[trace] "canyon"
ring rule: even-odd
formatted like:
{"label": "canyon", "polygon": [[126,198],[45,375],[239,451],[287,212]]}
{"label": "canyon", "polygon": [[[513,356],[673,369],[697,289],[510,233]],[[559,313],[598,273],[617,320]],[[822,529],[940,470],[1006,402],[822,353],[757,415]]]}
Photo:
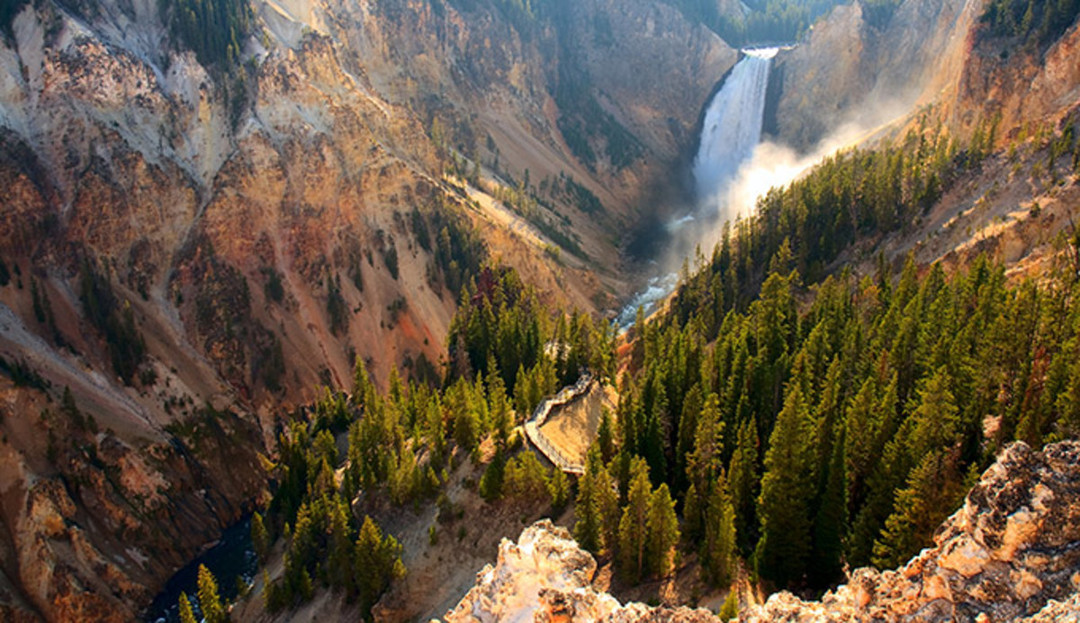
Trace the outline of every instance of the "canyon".
{"label": "canyon", "polygon": [[[653,231],[675,216],[700,209],[689,173],[705,133],[732,130],[706,109],[727,79],[755,83],[748,135],[713,140],[721,149],[741,140],[737,156],[718,148],[708,169],[731,178],[751,157],[759,135],[809,164],[838,147],[894,138],[928,118],[966,141],[993,121],[992,156],[904,231],[860,241],[834,262],[870,275],[880,254],[898,266],[909,252],[923,265],[967,266],[982,252],[1006,263],[1011,276],[1037,274],[1054,260],[1054,238],[1070,233],[1078,192],[1074,176],[1054,184],[1030,173],[1048,153],[1029,128],[1066,126],[1078,116],[1080,29],[1075,23],[1048,46],[1005,53],[1009,43],[978,34],[985,1],[906,0],[881,24],[858,2],[837,5],[797,43],[769,58],[738,50],[672,4],[658,0],[552,1],[553,14],[517,13],[498,2],[252,0],[248,25],[224,59],[209,59],[186,46],[171,13],[154,0],[17,1],[0,37],[0,189],[0,370],[0,620],[136,620],[169,577],[270,496],[267,472],[285,422],[332,388],[350,388],[357,360],[386,388],[393,368],[416,382],[441,383],[451,323],[467,284],[489,263],[513,267],[550,305],[612,318],[657,269],[631,251],[633,231]],[[940,533],[936,547],[897,572],[855,571],[846,585],[816,604],[782,594],[748,611],[751,620],[868,617],[1051,617],[1077,586],[1054,565],[1076,565],[1058,530],[1073,524],[1075,445],[1057,444],[1040,452],[1012,445]],[[499,559],[448,620],[503,619],[499,598],[547,608],[546,621],[586,615],[593,620],[694,620],[703,614],[625,605],[589,587],[597,564],[554,525],[536,524],[499,549]],[[982,564],[958,569],[940,561],[962,543]],[[989,523],[1011,527],[1008,550],[988,541]],[[531,573],[542,574],[553,590],[526,600]],[[1048,564],[1033,554],[1041,538],[1062,549]],[[1035,591],[1026,596],[997,590],[1014,580]],[[539,551],[554,562],[518,569]],[[998,486],[1016,492],[1016,500],[990,495]],[[724,14],[743,10],[724,1]]]}

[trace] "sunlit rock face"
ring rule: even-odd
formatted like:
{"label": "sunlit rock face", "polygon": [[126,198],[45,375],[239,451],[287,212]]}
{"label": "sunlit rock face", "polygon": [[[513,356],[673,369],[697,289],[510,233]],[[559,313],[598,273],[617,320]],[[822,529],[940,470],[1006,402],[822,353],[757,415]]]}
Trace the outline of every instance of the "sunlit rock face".
{"label": "sunlit rock face", "polygon": [[1006,448],[968,495],[963,507],[945,522],[937,532],[934,546],[924,550],[899,570],[883,571],[865,568],[854,571],[847,583],[816,602],[805,602],[786,592],[773,595],[767,602],[744,613],[743,619],[751,622],[782,621],[1007,621],[1029,617],[1031,621],[1076,620],[1080,614],[1076,594],[1080,587],[1080,442],[1070,441],[1048,445],[1038,453],[1020,441]]}
{"label": "sunlit rock face", "polygon": [[670,621],[691,623],[715,621],[715,615],[704,609],[652,607],[639,603],[620,604],[618,600],[606,593],[596,591],[590,584],[598,566],[592,556],[578,546],[566,529],[554,525],[548,520],[541,520],[524,530],[516,543],[503,539],[496,564],[486,566],[477,574],[477,583],[445,618],[448,623],[515,621],[544,623],[593,622],[627,623],[651,621]]}

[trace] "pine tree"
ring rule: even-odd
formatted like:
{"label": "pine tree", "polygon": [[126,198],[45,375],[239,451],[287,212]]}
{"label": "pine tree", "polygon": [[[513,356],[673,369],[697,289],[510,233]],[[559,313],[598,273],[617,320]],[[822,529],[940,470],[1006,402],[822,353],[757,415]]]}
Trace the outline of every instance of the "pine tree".
{"label": "pine tree", "polygon": [[650,511],[651,486],[648,466],[642,458],[636,456],[632,459],[630,482],[627,504],[623,511],[618,530],[620,562],[622,572],[629,582],[634,583],[640,580],[646,569],[646,555],[648,531],[647,527]]}
{"label": "pine tree", "polygon": [[[1075,438],[1080,436],[1080,356],[1077,356],[1070,368],[1068,375],[1068,382],[1064,392],[1058,397],[1056,406],[1060,414],[1057,424],[1057,435],[1061,438]],[[1075,353],[1078,349],[1078,344],[1073,344],[1066,349],[1066,353]]]}
{"label": "pine tree", "polygon": [[507,447],[513,425],[510,401],[506,392],[506,388],[497,364],[493,356],[488,356],[487,393],[492,426],[497,443],[502,447]]}
{"label": "pine tree", "polygon": [[729,480],[736,521],[736,531],[739,548],[744,556],[749,556],[753,549],[757,539],[758,529],[757,508],[758,488],[758,443],[756,427],[751,420],[746,420],[739,428],[737,446],[730,463],[729,472]]}
{"label": "pine tree", "polygon": [[853,518],[863,505],[867,494],[867,481],[878,458],[874,453],[875,447],[872,421],[874,409],[873,400],[876,387],[872,379],[867,379],[852,399],[845,412],[844,425],[844,468],[845,472],[847,515]]}
{"label": "pine tree", "polygon": [[730,584],[734,578],[736,558],[736,537],[735,514],[725,477],[722,473],[714,484],[705,519],[705,537],[702,549],[702,560],[708,576],[714,586],[722,587]]}
{"label": "pine tree", "polygon": [[227,614],[222,604],[219,594],[217,583],[213,575],[206,566],[199,564],[197,580],[199,606],[206,623],[223,623],[228,620]]}
{"label": "pine tree", "polygon": [[349,520],[350,513],[347,503],[339,497],[335,496],[333,500],[328,502],[330,509],[329,525],[330,537],[328,546],[327,571],[331,585],[345,588],[346,592],[351,595],[354,589],[355,573],[353,567],[353,530],[350,525]]}
{"label": "pine tree", "polygon": [[251,535],[253,548],[261,563],[266,564],[270,546],[270,539],[262,517],[257,511],[252,515],[251,528]]}
{"label": "pine tree", "polygon": [[722,605],[720,610],[717,615],[721,621],[729,621],[737,619],[739,610],[738,595],[734,586],[729,591],[729,592]]}
{"label": "pine tree", "polygon": [[522,452],[508,462],[504,479],[504,493],[520,502],[528,504],[545,504],[552,501],[547,484],[548,479],[545,470],[533,452]]}
{"label": "pine tree", "polygon": [[197,623],[192,606],[185,592],[181,592],[178,604],[178,611],[180,623]]}
{"label": "pine tree", "polygon": [[721,467],[721,455],[723,444],[723,423],[720,419],[718,395],[710,393],[705,400],[705,405],[698,420],[697,428],[694,438],[694,449],[687,461],[687,476],[690,483],[696,486],[698,491],[703,493],[711,488],[711,484]]}
{"label": "pine tree", "polygon": [[569,483],[563,471],[556,466],[552,470],[548,482],[548,489],[551,500],[552,508],[556,514],[560,514],[566,507],[569,501],[570,491]]}
{"label": "pine tree", "polygon": [[814,523],[814,538],[809,567],[811,584],[821,587],[828,586],[837,580],[842,572],[843,539],[846,515],[844,469],[844,446],[841,438],[833,444],[832,451],[833,456],[828,466],[824,489],[821,495]]}
{"label": "pine tree", "polygon": [[578,483],[578,492],[575,505],[575,513],[577,518],[574,528],[574,537],[582,548],[595,554],[599,552],[601,539],[601,522],[599,514],[599,506],[595,488],[596,471],[599,460],[599,450],[595,443],[590,449],[587,458],[585,471]]}
{"label": "pine tree", "polygon": [[602,408],[601,419],[597,431],[597,443],[599,447],[602,459],[605,464],[611,461],[615,452],[614,437],[614,433],[611,422],[611,414],[607,408]]}
{"label": "pine tree", "polygon": [[660,398],[653,409],[644,414],[644,425],[640,440],[640,455],[644,457],[648,464],[649,470],[655,484],[665,481],[666,469],[665,440],[664,429],[662,423],[666,416],[667,404],[661,384],[660,389]]}
{"label": "pine tree", "polygon": [[967,487],[957,469],[957,458],[944,451],[935,451],[925,457],[912,472],[907,481],[907,486],[897,492],[893,512],[886,521],[881,537],[874,545],[872,562],[881,569],[893,568],[902,564],[924,547],[931,545],[933,533],[941,523],[959,504]]}
{"label": "pine tree", "polygon": [[355,559],[356,585],[360,600],[360,604],[366,620],[371,620],[371,609],[392,580],[404,576],[404,567],[401,561],[401,547],[395,538],[389,535],[384,536],[381,530],[370,517],[365,516],[355,546]]}
{"label": "pine tree", "polygon": [[479,492],[482,498],[487,502],[491,502],[501,497],[505,474],[505,463],[504,452],[502,447],[497,446],[493,457],[482,475],[479,485]]}
{"label": "pine tree", "polygon": [[782,587],[804,576],[811,548],[812,525],[811,500],[814,493],[813,450],[808,446],[812,437],[807,406],[801,388],[802,384],[794,379],[789,384],[784,406],[778,416],[765,460],[765,473],[762,479],[759,506],[761,537],[755,553],[758,570],[763,577]]}
{"label": "pine tree", "polygon": [[688,480],[688,460],[694,450],[694,442],[698,427],[698,419],[703,407],[703,402],[700,384],[695,384],[683,401],[683,411],[680,417],[675,456],[676,464],[676,492],[685,491],[690,484]]}
{"label": "pine tree", "polygon": [[617,490],[608,471],[602,470],[597,472],[595,484],[595,492],[600,522],[600,533],[603,546],[610,554],[614,554],[618,545],[619,526],[621,514],[619,506]]}
{"label": "pine tree", "polygon": [[695,485],[691,484],[684,496],[683,519],[683,535],[688,543],[698,543],[702,538],[704,531],[704,514],[707,509],[703,508],[704,505]]}
{"label": "pine tree", "polygon": [[959,420],[959,413],[954,396],[949,387],[951,380],[945,367],[940,367],[927,381],[919,393],[919,405],[911,416],[916,422],[911,450],[911,456],[920,458],[932,451],[949,445],[961,431],[961,424]]}
{"label": "pine tree", "polygon": [[652,494],[649,501],[649,511],[647,521],[647,553],[646,568],[650,574],[659,577],[665,577],[671,569],[672,563],[672,553],[680,537],[674,501],[671,497],[667,484],[663,482]]}

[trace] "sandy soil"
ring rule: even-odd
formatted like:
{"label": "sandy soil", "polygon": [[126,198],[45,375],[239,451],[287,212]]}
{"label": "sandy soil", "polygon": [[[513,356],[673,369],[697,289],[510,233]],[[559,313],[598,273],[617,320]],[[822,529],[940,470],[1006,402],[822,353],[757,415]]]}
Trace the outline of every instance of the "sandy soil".
{"label": "sandy soil", "polygon": [[588,448],[596,436],[604,408],[610,412],[613,426],[617,395],[614,387],[597,383],[592,385],[589,392],[578,399],[554,409],[540,430],[566,457],[579,463],[584,464]]}

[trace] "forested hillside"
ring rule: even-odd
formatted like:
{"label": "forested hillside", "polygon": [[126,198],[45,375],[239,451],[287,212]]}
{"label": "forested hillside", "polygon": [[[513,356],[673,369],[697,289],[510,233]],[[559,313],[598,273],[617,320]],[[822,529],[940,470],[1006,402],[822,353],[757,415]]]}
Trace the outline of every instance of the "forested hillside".
{"label": "forested hillside", "polygon": [[[282,609],[311,598],[313,582],[340,588],[368,608],[394,576],[395,541],[365,547],[385,554],[385,562],[366,566],[359,542],[379,543],[383,534],[344,509],[361,492],[365,509],[385,503],[401,508],[438,498],[440,522],[462,512],[443,493],[454,454],[485,466],[476,490],[489,504],[532,503],[556,513],[574,496],[577,537],[582,546],[613,561],[622,581],[632,584],[671,573],[675,551],[698,554],[702,579],[721,588],[734,580],[740,559],[771,586],[821,590],[840,580],[844,566],[895,567],[920,550],[1003,446],[1017,438],[1034,446],[1080,435],[1080,237],[1061,237],[1055,269],[1037,279],[1009,280],[1003,267],[981,256],[965,271],[948,275],[940,264],[920,268],[910,256],[898,274],[882,259],[875,274],[860,276],[826,267],[856,241],[908,226],[964,173],[980,166],[993,143],[991,122],[962,149],[941,127],[922,124],[898,142],[839,154],[787,188],[772,191],[681,284],[665,313],[633,327],[621,377],[615,379],[614,338],[609,327],[582,314],[549,311],[511,269],[486,268],[465,289],[448,339],[449,365],[440,389],[390,378],[389,393],[380,397],[360,364],[351,396],[332,393],[280,433],[275,492],[265,523],[269,534],[285,536],[285,574],[268,582],[267,606]],[[621,398],[615,418],[605,420],[573,495],[563,473],[542,467],[512,431],[542,398],[587,369],[618,384]],[[1074,170],[1075,132],[1068,127],[1045,137],[1058,171]],[[347,451],[339,453],[333,439],[347,435]]]}
{"label": "forested hillside", "polygon": [[[635,455],[646,460],[654,483],[668,483],[680,505],[687,542],[700,545],[703,563],[713,578],[730,579],[732,556],[740,556],[775,586],[824,587],[839,579],[843,565],[894,567],[928,544],[935,528],[959,503],[972,480],[1007,442],[1019,438],[1034,446],[1080,434],[1079,311],[1077,305],[1080,240],[1074,230],[1058,239],[1054,270],[1035,279],[1007,281],[1003,267],[980,256],[968,270],[949,276],[939,264],[919,268],[910,256],[897,278],[890,263],[880,257],[876,274],[861,277],[829,267],[838,254],[863,237],[877,237],[916,222],[963,171],[979,167],[993,143],[994,122],[988,123],[963,150],[936,129],[913,130],[901,143],[843,153],[826,161],[806,177],[761,199],[753,216],[737,223],[708,260],[684,278],[666,313],[654,322],[637,321],[630,377],[624,380],[619,415],[621,450],[607,468],[624,483]],[[1058,176],[1075,174],[1075,130],[1071,122],[1045,137],[1049,161],[1038,164]],[[613,533],[601,541],[608,547],[618,542]]]}

